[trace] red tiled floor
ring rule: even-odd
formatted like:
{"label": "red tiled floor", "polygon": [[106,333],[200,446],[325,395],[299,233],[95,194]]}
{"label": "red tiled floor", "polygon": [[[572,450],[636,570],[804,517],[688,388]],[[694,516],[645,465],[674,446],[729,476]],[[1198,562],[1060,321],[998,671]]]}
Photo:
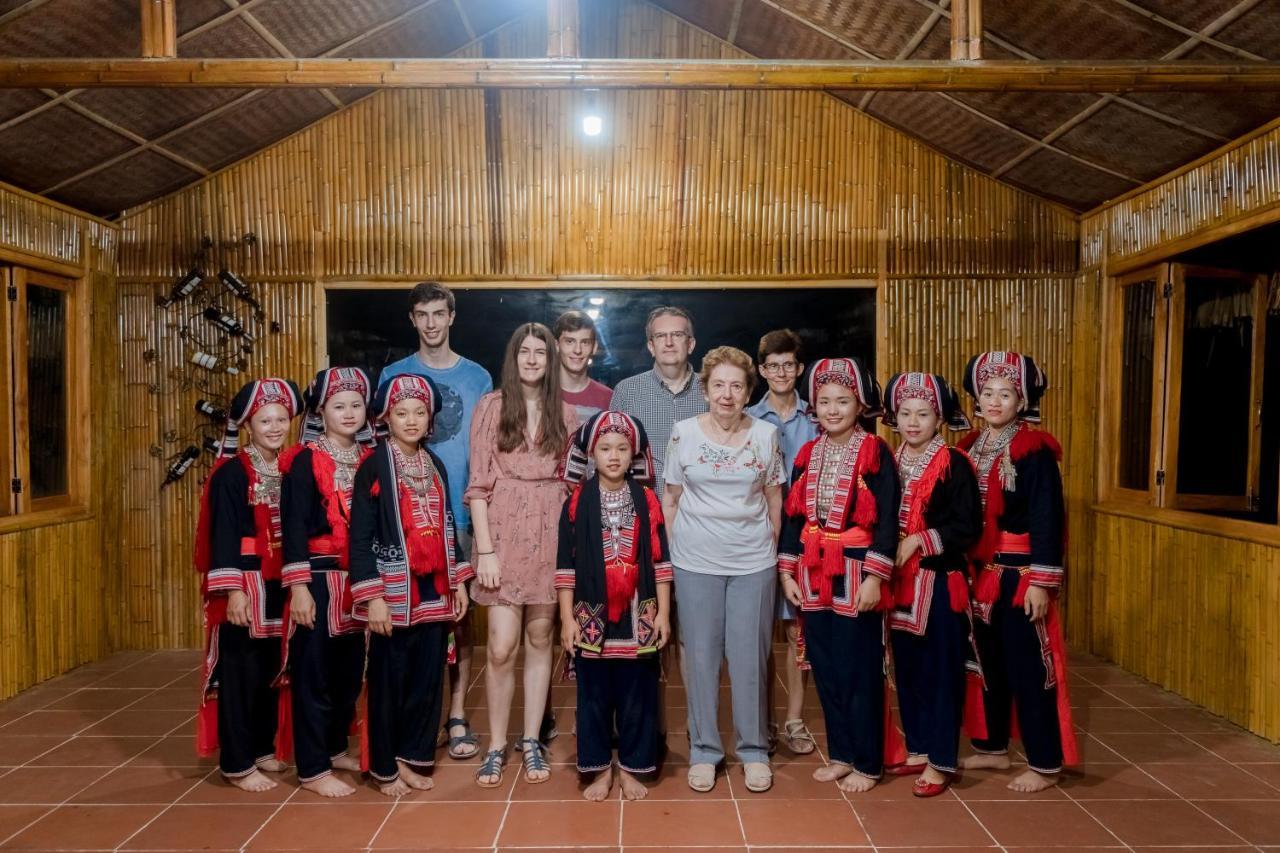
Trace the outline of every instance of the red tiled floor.
{"label": "red tiled floor", "polygon": [[63,806],[52,811],[35,823],[5,843],[5,848],[17,850],[81,850],[114,849],[161,811],[160,807],[152,806],[83,806]]}
{"label": "red tiled floor", "polygon": [[[806,696],[806,714],[821,749],[812,756],[796,757],[783,748],[774,758],[775,786],[763,796],[745,791],[740,764],[732,759],[709,795],[687,788],[684,691],[677,680],[667,684],[670,756],[644,802],[623,802],[616,789],[607,803],[585,803],[574,767],[573,685],[554,685],[560,736],[552,746],[553,777],[542,786],[524,783],[514,753],[503,786],[484,790],[473,783],[478,758],[456,763],[441,755],[433,790],[392,802],[353,773],[338,774],[358,788],[348,799],[324,799],[300,789],[293,771],[274,775],[279,786],[261,795],[241,792],[218,777],[215,761],[196,757],[190,732],[198,654],[183,651],[119,656],[85,667],[0,705],[0,847],[7,837],[28,848],[237,849],[508,849],[677,853],[681,850],[805,850],[927,847],[933,851],[971,849],[1114,849],[1197,844],[1197,852],[1280,844],[1280,749],[1113,666],[1086,656],[1073,674],[1072,700],[1084,764],[1064,774],[1062,785],[1028,797],[1005,787],[1025,762],[1015,740],[1011,771],[970,771],[942,796],[925,802],[911,797],[912,777],[890,777],[865,794],[847,795],[810,777],[822,761],[827,737],[811,684]],[[475,670],[469,705],[483,705],[482,671]],[[471,710],[471,721],[483,730],[484,712]],[[720,716],[731,720],[726,690]],[[786,703],[780,688],[774,704]]]}

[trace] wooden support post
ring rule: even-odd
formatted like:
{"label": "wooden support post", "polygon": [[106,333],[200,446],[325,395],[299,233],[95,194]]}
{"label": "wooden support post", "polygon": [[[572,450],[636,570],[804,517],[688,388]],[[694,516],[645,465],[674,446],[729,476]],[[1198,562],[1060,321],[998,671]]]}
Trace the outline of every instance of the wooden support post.
{"label": "wooden support post", "polygon": [[973,60],[982,59],[983,51],[983,29],[982,0],[967,0],[968,48],[968,59]]}
{"label": "wooden support post", "polygon": [[177,56],[177,44],[175,0],[140,0],[141,12],[142,56],[146,58],[173,58]]}
{"label": "wooden support post", "polygon": [[579,13],[578,0],[547,0],[548,39],[547,44],[547,57],[554,59],[575,59],[579,57]]}
{"label": "wooden support post", "polygon": [[950,56],[952,60],[965,60],[969,59],[968,50],[969,29],[968,18],[968,0],[952,0],[951,7],[951,27]]}

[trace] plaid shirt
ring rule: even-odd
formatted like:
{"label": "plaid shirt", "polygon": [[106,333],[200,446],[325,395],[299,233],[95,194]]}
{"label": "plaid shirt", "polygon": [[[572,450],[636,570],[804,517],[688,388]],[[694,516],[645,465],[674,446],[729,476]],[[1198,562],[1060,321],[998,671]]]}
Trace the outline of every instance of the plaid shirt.
{"label": "plaid shirt", "polygon": [[694,372],[683,390],[673,395],[655,368],[621,380],[613,392],[609,408],[629,414],[641,422],[647,435],[654,459],[655,481],[652,488],[661,497],[665,485],[663,477],[666,450],[675,423],[708,411],[708,407],[699,376]]}

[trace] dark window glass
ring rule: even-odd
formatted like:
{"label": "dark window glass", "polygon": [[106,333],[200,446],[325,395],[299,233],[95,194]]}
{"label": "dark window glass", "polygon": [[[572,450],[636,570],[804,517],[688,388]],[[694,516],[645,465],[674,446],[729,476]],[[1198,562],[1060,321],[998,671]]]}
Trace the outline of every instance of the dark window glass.
{"label": "dark window glass", "polygon": [[1253,347],[1253,284],[1251,280],[1188,276],[1186,280],[1183,334],[1177,492],[1188,495],[1244,496],[1248,487],[1249,442],[1252,424],[1250,406]]}
{"label": "dark window glass", "polygon": [[1151,424],[1154,356],[1154,318],[1156,283],[1154,279],[1131,284],[1123,288],[1123,324],[1119,442],[1119,486],[1146,491],[1150,482]]}
{"label": "dark window glass", "polygon": [[26,287],[27,315],[27,385],[29,420],[29,457],[31,498],[35,499],[68,494],[67,458],[68,454],[66,360],[66,293],[62,290],[34,285]]}

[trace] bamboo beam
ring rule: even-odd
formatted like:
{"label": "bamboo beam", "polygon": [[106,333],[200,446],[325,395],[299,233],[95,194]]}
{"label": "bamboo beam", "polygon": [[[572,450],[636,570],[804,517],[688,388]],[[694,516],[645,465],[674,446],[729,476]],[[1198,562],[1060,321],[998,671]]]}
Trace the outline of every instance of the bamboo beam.
{"label": "bamboo beam", "polygon": [[967,14],[968,31],[967,36],[968,60],[982,60],[983,27],[982,0],[967,0],[968,5]]}
{"label": "bamboo beam", "polygon": [[1235,92],[1280,91],[1280,63],[1116,62],[950,61],[864,62],[724,60],[678,61],[623,59],[556,60],[542,59],[150,59],[64,59],[0,58],[0,87],[32,88],[205,87],[236,88],[328,88],[361,87],[435,89],[450,88],[541,89],[596,88],[960,91],[1134,92],[1180,91]]}
{"label": "bamboo beam", "polygon": [[172,58],[177,56],[177,36],[175,0],[140,0],[141,12],[142,56],[146,58]]}
{"label": "bamboo beam", "polygon": [[577,0],[547,0],[547,18],[548,24],[547,57],[554,59],[573,59],[579,57],[579,12]]}
{"label": "bamboo beam", "polygon": [[953,61],[965,60],[969,58],[968,51],[969,26],[968,21],[968,8],[969,0],[953,0],[950,17],[951,25],[950,48],[950,56]]}

